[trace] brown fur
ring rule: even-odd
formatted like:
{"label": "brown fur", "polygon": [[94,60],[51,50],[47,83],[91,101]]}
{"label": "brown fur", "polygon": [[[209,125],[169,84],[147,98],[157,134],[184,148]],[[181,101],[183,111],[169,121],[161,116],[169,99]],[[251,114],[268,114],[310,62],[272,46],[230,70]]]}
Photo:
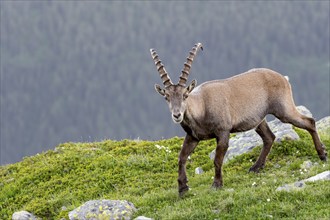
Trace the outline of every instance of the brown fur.
{"label": "brown fur", "polygon": [[231,132],[239,132],[254,129],[262,138],[264,145],[260,155],[256,162],[249,170],[257,173],[265,164],[266,158],[271,148],[275,137],[269,128],[265,119],[267,114],[272,114],[282,121],[307,130],[311,135],[317,152],[321,160],[326,160],[327,154],[323,145],[320,140],[315,127],[315,123],[314,119],[300,114],[296,109],[292,95],[291,87],[287,79],[277,72],[263,68],[249,71],[227,79],[210,81],[202,84],[195,88],[196,82],[195,80],[187,87],[177,84],[168,86],[164,89],[156,85],[157,92],[166,97],[174,122],[179,123],[187,133],[179,157],[179,175],[178,180],[180,196],[189,189],[185,168],[186,160],[190,154],[197,145],[199,141],[212,138],[216,138],[217,142],[216,152],[214,161],[215,171],[215,176],[213,185],[216,189],[223,185],[222,174],[222,169],[223,159],[228,148],[229,136]]}

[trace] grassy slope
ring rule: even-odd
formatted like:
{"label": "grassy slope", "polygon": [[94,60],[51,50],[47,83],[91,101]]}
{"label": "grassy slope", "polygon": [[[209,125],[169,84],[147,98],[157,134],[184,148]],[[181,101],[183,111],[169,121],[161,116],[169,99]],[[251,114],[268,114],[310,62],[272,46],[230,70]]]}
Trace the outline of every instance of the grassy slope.
{"label": "grassy slope", "polygon": [[[182,138],[175,138],[155,142],[145,141],[113,141],[109,140],[96,143],[67,143],[59,145],[55,151],[50,151],[27,158],[18,163],[0,167],[0,219],[10,219],[13,212],[20,210],[27,210],[44,219],[54,219],[67,218],[68,212],[89,200],[96,199],[113,199],[128,200],[134,203],[138,210],[135,216],[142,215],[157,219],[264,219],[272,218],[301,219],[329,219],[330,195],[330,182],[324,181],[313,183],[308,183],[304,190],[287,193],[274,191],[278,186],[306,178],[329,169],[329,162],[323,163],[318,159],[310,138],[305,132],[299,131],[301,141],[290,141],[275,145],[270,153],[266,167],[261,173],[257,174],[246,172],[259,155],[260,148],[256,148],[251,152],[238,157],[232,160],[224,166],[224,189],[215,191],[211,188],[213,172],[213,163],[208,157],[209,153],[214,149],[215,141],[202,141],[192,155],[187,165],[189,184],[192,189],[183,200],[177,197],[177,156],[182,144]],[[319,163],[307,171],[301,170],[300,165],[306,160]],[[330,139],[329,134],[321,137],[326,146],[329,153]],[[206,173],[199,175],[194,175],[194,169],[201,166]],[[155,144],[166,147],[161,149],[156,148]]]}

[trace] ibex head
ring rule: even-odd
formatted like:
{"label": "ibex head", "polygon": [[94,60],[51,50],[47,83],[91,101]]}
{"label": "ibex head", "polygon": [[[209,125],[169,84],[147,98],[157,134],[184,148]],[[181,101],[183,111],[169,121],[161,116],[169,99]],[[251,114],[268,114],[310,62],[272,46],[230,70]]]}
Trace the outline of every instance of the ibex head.
{"label": "ibex head", "polygon": [[181,123],[184,117],[184,113],[186,109],[186,100],[190,92],[195,88],[198,81],[194,80],[186,87],[187,78],[194,58],[199,48],[203,49],[201,43],[196,43],[190,52],[186,62],[184,63],[184,67],[182,71],[178,84],[174,85],[171,80],[161,61],[158,56],[158,55],[154,49],[150,49],[151,55],[154,61],[161,78],[163,80],[164,88],[157,84],[155,84],[155,88],[158,93],[164,97],[168,104],[170,110],[172,114],[172,118],[175,123]]}

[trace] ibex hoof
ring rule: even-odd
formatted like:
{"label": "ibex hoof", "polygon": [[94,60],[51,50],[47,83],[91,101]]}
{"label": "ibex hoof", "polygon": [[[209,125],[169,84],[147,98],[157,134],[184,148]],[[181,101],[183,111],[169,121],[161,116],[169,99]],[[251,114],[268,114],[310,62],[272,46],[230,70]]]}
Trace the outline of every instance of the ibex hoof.
{"label": "ibex hoof", "polygon": [[318,150],[318,152],[319,158],[323,161],[327,161],[327,153],[325,149],[325,145],[323,144],[322,143],[321,150]]}
{"label": "ibex hoof", "polygon": [[187,186],[180,188],[179,191],[179,197],[182,198],[183,198],[186,192],[189,191],[189,187]]}
{"label": "ibex hoof", "polygon": [[249,170],[249,172],[259,173],[260,169],[261,169],[264,167],[262,166],[253,165]]}
{"label": "ibex hoof", "polygon": [[323,161],[327,161],[327,154],[323,154],[325,155],[319,155],[319,158]]}
{"label": "ibex hoof", "polygon": [[215,182],[212,184],[212,188],[217,189],[215,190],[222,188],[223,184],[219,182]]}

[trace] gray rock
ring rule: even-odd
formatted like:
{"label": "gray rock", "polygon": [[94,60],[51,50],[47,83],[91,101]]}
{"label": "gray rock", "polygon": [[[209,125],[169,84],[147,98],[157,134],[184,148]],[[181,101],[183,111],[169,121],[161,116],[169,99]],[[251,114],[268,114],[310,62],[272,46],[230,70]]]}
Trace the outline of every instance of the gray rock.
{"label": "gray rock", "polygon": [[[251,130],[250,131],[239,133],[234,137],[229,139],[229,147],[225,156],[224,162],[225,161],[226,162],[227,161],[235,156],[240,155],[251,150],[255,147],[261,145],[262,145],[262,141],[260,137],[257,135],[255,131]],[[215,154],[215,150],[213,150],[210,154],[210,159],[214,161]]]}
{"label": "gray rock", "polygon": [[224,191],[230,192],[234,192],[235,191],[234,188],[229,188]]}
{"label": "gray rock", "polygon": [[313,164],[309,159],[308,161],[304,161],[300,166],[301,169],[310,169],[313,165]]}
{"label": "gray rock", "polygon": [[289,192],[292,188],[293,187],[288,184],[284,184],[286,185],[280,186],[275,190],[278,191],[285,191]]}
{"label": "gray rock", "polygon": [[325,117],[316,122],[316,127],[318,131],[320,134],[324,134],[329,136],[330,134],[330,116],[326,116],[328,117]]}
{"label": "gray rock", "polygon": [[305,183],[303,181],[299,181],[294,183],[288,184],[286,184],[277,188],[276,191],[285,191],[289,192],[295,190],[299,190],[305,187]]}
{"label": "gray rock", "polygon": [[330,180],[330,171],[326,171],[324,172],[323,172],[307,179],[303,180],[293,183],[290,184],[286,184],[277,188],[276,191],[285,191],[289,192],[294,190],[298,190],[304,188],[306,184],[304,183],[307,182],[323,180]]}
{"label": "gray rock", "polygon": [[195,170],[195,174],[200,174],[204,173],[203,169],[201,167],[197,167]]}
{"label": "gray rock", "polygon": [[280,166],[277,162],[274,166],[274,168],[278,168],[276,169],[281,168],[281,164]]}
{"label": "gray rock", "polygon": [[305,185],[304,181],[298,181],[294,183],[294,186],[297,188],[301,188],[305,187]]}
{"label": "gray rock", "polygon": [[312,113],[304,106],[300,105],[302,106],[297,106],[297,110],[302,114],[308,117],[313,117]]}
{"label": "gray rock", "polygon": [[268,123],[270,128],[276,137],[275,140],[275,142],[280,142],[284,140],[298,140],[299,138],[298,134],[294,131],[292,125],[287,123],[283,123],[278,119],[277,118],[272,121]]}
{"label": "gray rock", "polygon": [[[214,160],[215,156],[215,150],[214,150],[209,154],[209,158],[212,160]],[[227,151],[227,153],[228,153],[228,152]]]}
{"label": "gray rock", "polygon": [[154,219],[143,216],[139,216],[133,220],[152,220]]}
{"label": "gray rock", "polygon": [[75,209],[69,213],[69,220],[87,220],[107,219],[111,220],[122,219],[128,220],[132,218],[132,214],[136,211],[136,209],[133,204],[127,201],[123,200],[124,201],[118,200],[92,200],[87,202],[81,206]]}
{"label": "gray rock", "polygon": [[304,180],[304,182],[312,182],[320,180],[328,180],[329,182],[330,178],[330,171],[325,171],[323,172],[318,174],[314,176]]}
{"label": "gray rock", "polygon": [[33,215],[33,214],[26,211],[20,211],[13,213],[12,218],[12,220],[36,220],[37,218],[37,217]]}

